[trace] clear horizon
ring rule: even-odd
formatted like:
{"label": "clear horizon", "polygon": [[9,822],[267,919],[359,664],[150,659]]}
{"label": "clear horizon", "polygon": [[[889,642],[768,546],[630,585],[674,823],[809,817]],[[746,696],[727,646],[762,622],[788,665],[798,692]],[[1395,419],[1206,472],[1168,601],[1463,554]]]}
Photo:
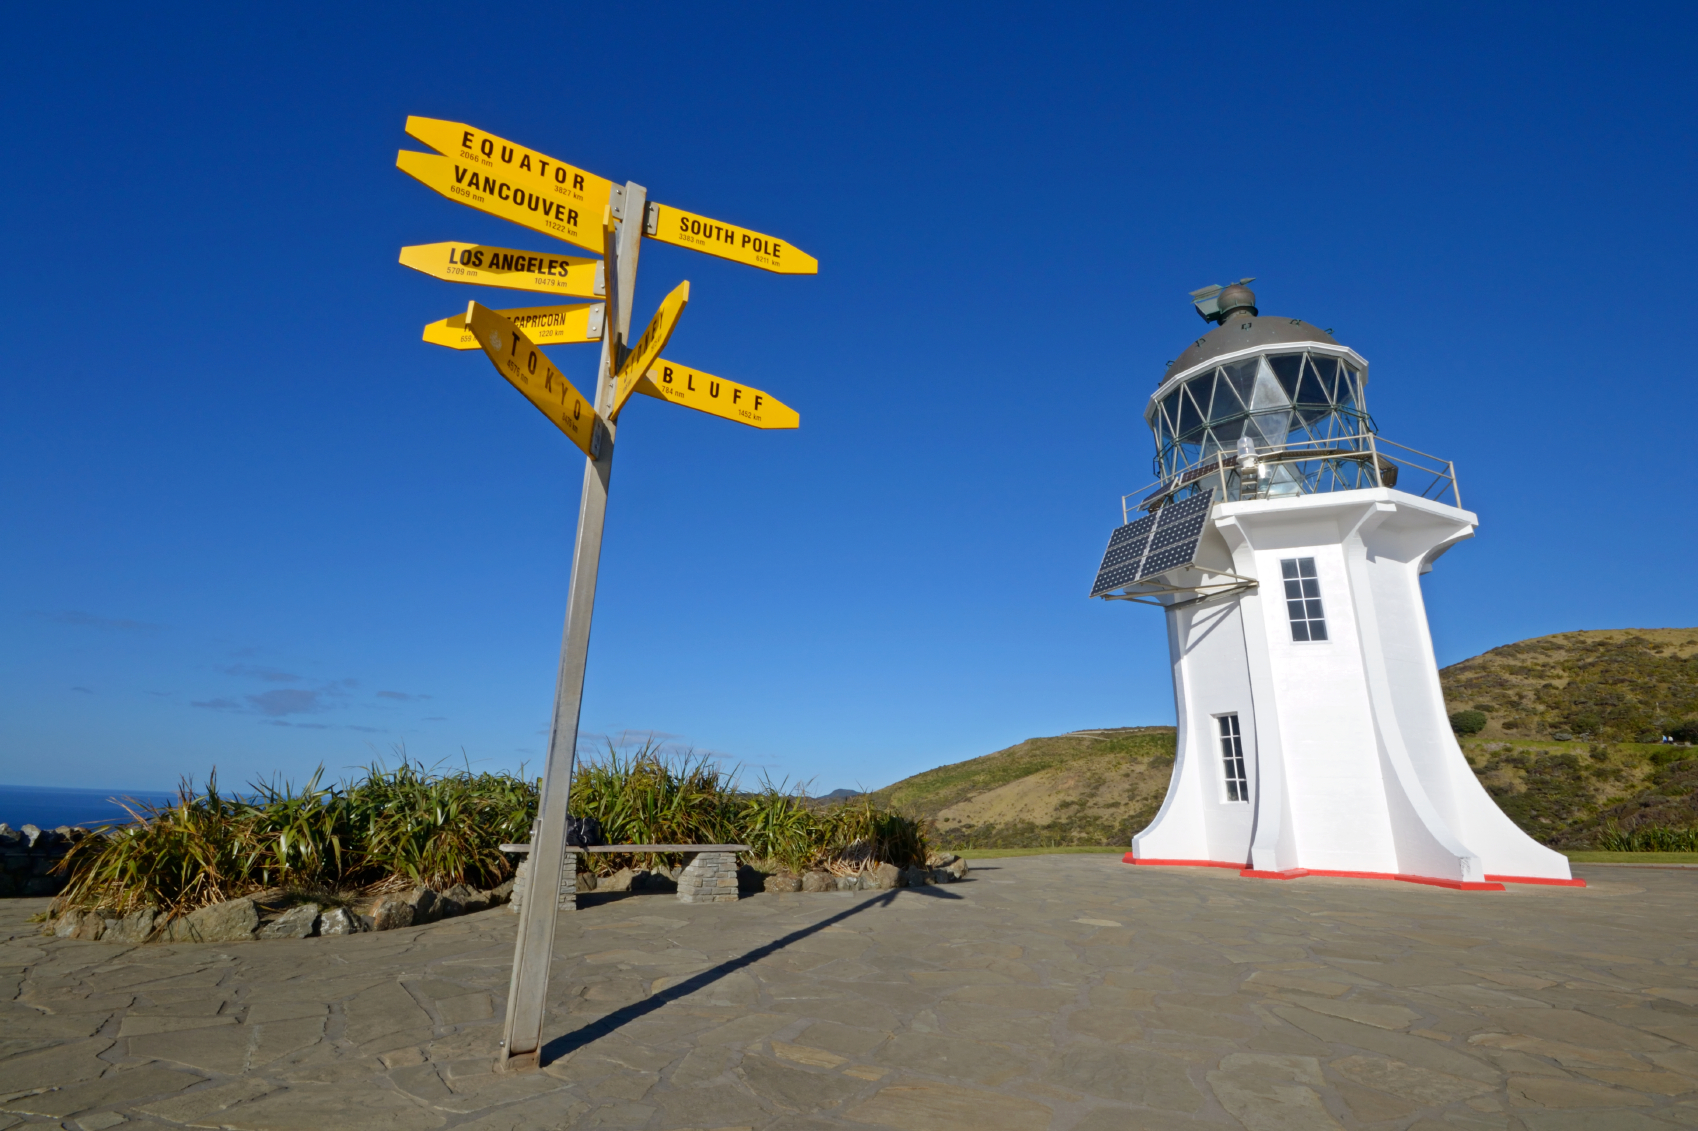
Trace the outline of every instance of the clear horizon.
{"label": "clear horizon", "polygon": [[[466,308],[547,305],[549,297],[438,282],[395,262],[401,246],[457,239],[570,255],[579,250],[443,199],[394,167],[408,113],[467,122],[617,181],[637,180],[659,201],[777,236],[820,260],[819,276],[779,276],[646,240],[637,284],[637,324],[684,278],[693,292],[666,357],[769,391],[802,414],[797,432],[759,432],[641,397],[621,423],[582,724],[586,744],[641,734],[819,790],[872,788],[1040,736],[1098,727],[1172,724],[1172,690],[1160,613],[1084,597],[1125,494],[1153,479],[1143,409],[1167,362],[1204,331],[1186,292],[1250,275],[1263,312],[1327,327],[1371,362],[1368,402],[1384,437],[1453,460],[1479,535],[1446,554],[1423,584],[1440,666],[1512,641],[1571,629],[1698,625],[1692,504],[1678,471],[1692,409],[1691,310],[1674,298],[1693,248],[1691,127],[1665,110],[1691,102],[1693,10],[1656,4],[1623,9],[1295,6],[1275,20],[1199,22],[1189,10],[938,6],[895,13],[750,5],[712,19],[738,49],[705,52],[702,20],[652,21],[635,52],[588,50],[574,13],[527,16],[527,40],[568,45],[558,66],[506,66],[466,28],[508,26],[505,9],[468,7],[104,10],[97,21],[47,7],[14,14],[19,55],[5,78],[20,169],[0,190],[14,233],[4,294],[16,327],[0,399],[0,776],[18,785],[171,790],[178,780],[339,777],[376,758],[538,772],[544,756],[582,464],[574,447],[476,356],[421,343],[422,326]],[[581,386],[594,368],[594,346],[551,346],[548,354]]]}

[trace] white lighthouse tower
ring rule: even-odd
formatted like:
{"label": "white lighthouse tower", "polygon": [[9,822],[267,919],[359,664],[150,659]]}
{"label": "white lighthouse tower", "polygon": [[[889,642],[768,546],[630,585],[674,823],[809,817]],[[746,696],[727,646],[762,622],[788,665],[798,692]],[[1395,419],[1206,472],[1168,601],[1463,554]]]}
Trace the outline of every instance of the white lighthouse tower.
{"label": "white lighthouse tower", "polygon": [[1121,501],[1124,524],[1112,538],[1091,596],[1140,601],[1165,607],[1178,725],[1177,756],[1166,799],[1152,825],[1134,837],[1127,863],[1232,867],[1256,879],[1339,874],[1474,889],[1497,889],[1506,882],[1574,884],[1566,857],[1531,840],[1501,812],[1473,775],[1448,724],[1419,579],[1446,550],[1474,533],[1477,516],[1461,508],[1451,464],[1379,438],[1366,406],[1367,361],[1300,318],[1260,316],[1246,281],[1193,293],[1200,314],[1217,325],[1170,363],[1144,414],[1156,439],[1158,483]]}

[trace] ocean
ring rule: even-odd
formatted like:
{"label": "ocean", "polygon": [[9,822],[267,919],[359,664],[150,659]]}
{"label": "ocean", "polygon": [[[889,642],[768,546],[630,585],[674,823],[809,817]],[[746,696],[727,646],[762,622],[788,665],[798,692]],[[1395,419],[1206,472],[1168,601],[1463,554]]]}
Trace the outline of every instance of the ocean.
{"label": "ocean", "polygon": [[8,824],[15,830],[28,823],[43,829],[51,829],[62,825],[85,826],[127,822],[130,818],[123,808],[112,799],[126,797],[157,804],[173,801],[176,795],[172,792],[138,791],[0,785],[0,823]]}

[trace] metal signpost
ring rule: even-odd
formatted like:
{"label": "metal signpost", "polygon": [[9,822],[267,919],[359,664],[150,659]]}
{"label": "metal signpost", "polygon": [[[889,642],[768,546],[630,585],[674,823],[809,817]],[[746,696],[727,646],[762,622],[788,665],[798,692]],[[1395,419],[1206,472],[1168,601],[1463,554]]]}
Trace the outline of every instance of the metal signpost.
{"label": "metal signpost", "polygon": [[[402,248],[400,263],[440,279],[605,301],[597,304],[493,310],[471,301],[465,313],[426,325],[423,340],[456,349],[482,349],[501,374],[585,453],[586,461],[549,744],[523,897],[498,1070],[515,1071],[539,1068],[549,975],[566,843],[566,824],[617,421],[633,392],[762,429],[798,428],[798,414],[763,391],[665,360],[661,356],[690,298],[687,280],[669,294],[634,346],[628,346],[639,247],[644,236],[778,273],[817,274],[817,260],[773,237],[651,202],[641,184],[618,184],[462,123],[409,116],[405,131],[439,152],[400,151],[397,166],[445,197],[604,255],[604,260],[454,242]],[[540,351],[541,344],[595,341],[602,344],[594,397],[584,397]]]}

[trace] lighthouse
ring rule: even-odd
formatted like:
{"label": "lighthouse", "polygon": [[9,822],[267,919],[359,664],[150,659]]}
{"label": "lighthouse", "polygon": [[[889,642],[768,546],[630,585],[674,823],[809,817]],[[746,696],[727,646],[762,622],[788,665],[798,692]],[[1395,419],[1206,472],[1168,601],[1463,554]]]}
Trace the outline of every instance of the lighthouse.
{"label": "lighthouse", "polygon": [[1154,435],[1156,483],[1121,499],[1122,525],[1112,534],[1090,596],[1155,605],[1164,610],[1177,716],[1177,752],[1167,796],[1155,820],[1133,838],[1127,863],[1231,867],[1248,877],[1354,876],[1490,891],[1508,883],[1574,884],[1566,857],[1533,841],[1502,813],[1473,774],[1448,723],[1420,582],[1445,552],[1474,534],[1478,518],[1463,508],[1451,463],[1381,437],[1368,409],[1369,362],[1330,334],[1298,318],[1261,315],[1247,280],[1193,292],[1194,306],[1212,327],[1169,363],[1143,414]]}

